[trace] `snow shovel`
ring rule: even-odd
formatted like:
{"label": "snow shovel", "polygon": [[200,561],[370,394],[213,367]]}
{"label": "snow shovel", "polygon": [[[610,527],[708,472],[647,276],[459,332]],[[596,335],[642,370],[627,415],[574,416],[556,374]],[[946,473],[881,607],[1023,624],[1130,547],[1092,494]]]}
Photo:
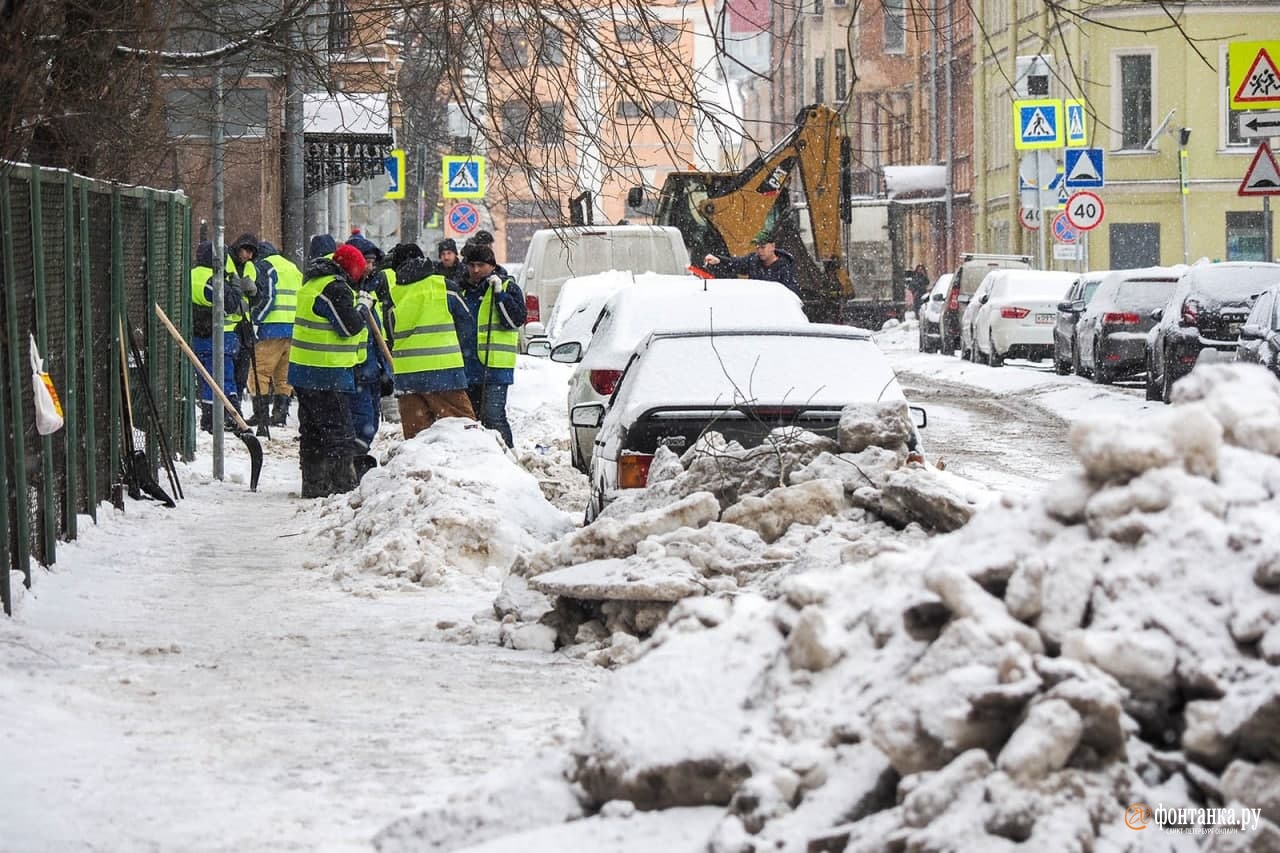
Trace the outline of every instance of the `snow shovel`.
{"label": "snow shovel", "polygon": [[124,465],[126,481],[129,495],[136,500],[143,493],[171,508],[176,506],[175,502],[154,479],[151,466],[144,451],[136,447],[134,439],[134,427],[128,363],[123,322],[118,320],[120,362],[123,386],[125,395],[123,417],[123,432],[126,457]]}
{"label": "snow shovel", "polygon": [[[163,456],[163,461],[174,496],[178,499],[185,499],[178,477],[165,427],[156,404],[147,369],[147,361],[131,329],[128,342],[130,354],[138,368],[151,425],[154,430],[160,450]],[[125,318],[127,323],[129,317],[126,313]]]}
{"label": "snow shovel", "polygon": [[250,491],[256,491],[263,463],[263,450],[261,444],[245,422],[237,409],[215,383],[212,377],[158,303],[154,303],[155,312],[195,368],[230,415],[237,428],[232,432],[244,442],[249,452],[251,461]]}

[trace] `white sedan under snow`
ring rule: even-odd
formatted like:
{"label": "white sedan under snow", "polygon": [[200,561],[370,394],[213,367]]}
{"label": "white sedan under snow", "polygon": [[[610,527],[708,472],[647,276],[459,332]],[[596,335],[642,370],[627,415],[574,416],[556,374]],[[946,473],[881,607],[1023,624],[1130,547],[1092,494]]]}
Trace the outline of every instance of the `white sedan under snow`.
{"label": "white sedan under snow", "polygon": [[998,270],[989,274],[984,284],[986,291],[972,321],[971,352],[975,361],[1000,366],[1005,358],[1050,358],[1053,354],[1053,331],[1057,318],[1058,306],[1077,277],[1078,273],[1028,270]]}
{"label": "white sedan under snow", "polygon": [[588,402],[574,406],[569,416],[572,424],[596,431],[589,471],[592,491],[586,514],[588,523],[604,509],[618,489],[645,487],[650,463],[659,445],[680,454],[709,429],[748,448],[780,436],[777,430],[814,432],[834,438],[843,408],[854,403],[898,401],[905,399],[891,366],[866,331],[843,326],[812,324],[787,328],[653,332],[637,347],[610,403]]}

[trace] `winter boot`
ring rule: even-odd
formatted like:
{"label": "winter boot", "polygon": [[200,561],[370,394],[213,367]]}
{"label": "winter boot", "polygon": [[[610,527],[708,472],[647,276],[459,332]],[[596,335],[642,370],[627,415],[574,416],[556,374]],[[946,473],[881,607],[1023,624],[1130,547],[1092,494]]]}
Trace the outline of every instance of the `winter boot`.
{"label": "winter boot", "polygon": [[300,464],[302,479],[301,497],[306,499],[328,496],[332,491],[330,483],[329,466],[330,459],[316,454],[301,454],[300,459]]}
{"label": "winter boot", "polygon": [[329,464],[329,485],[331,494],[336,494],[350,492],[358,485],[358,477],[352,457],[331,457],[327,460]]}
{"label": "winter boot", "polygon": [[354,462],[357,482],[362,479],[367,472],[377,467],[377,462],[375,457],[368,454],[354,456]]}
{"label": "winter boot", "polygon": [[205,432],[212,433],[213,407],[213,403],[201,401],[199,404],[200,408],[200,429]]}
{"label": "winter boot", "polygon": [[288,417],[291,399],[290,395],[274,395],[272,398],[272,410],[270,420],[270,425],[280,427],[286,426]]}
{"label": "winter boot", "polygon": [[270,420],[269,408],[270,402],[266,396],[255,396],[252,398],[253,416],[247,423],[251,425],[256,425],[256,436],[269,436],[269,431],[268,427]]}

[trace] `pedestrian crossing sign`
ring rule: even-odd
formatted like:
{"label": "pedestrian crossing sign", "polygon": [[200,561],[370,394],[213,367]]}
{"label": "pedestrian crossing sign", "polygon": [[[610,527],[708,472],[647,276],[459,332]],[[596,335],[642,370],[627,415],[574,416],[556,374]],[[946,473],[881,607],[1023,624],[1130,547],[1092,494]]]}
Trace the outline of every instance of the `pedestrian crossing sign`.
{"label": "pedestrian crossing sign", "polygon": [[1087,143],[1085,106],[1082,100],[1064,100],[1065,116],[1066,146],[1071,147],[1084,147]]}
{"label": "pedestrian crossing sign", "polygon": [[1015,127],[1015,148],[1019,150],[1029,150],[1062,147],[1064,143],[1063,122],[1062,123],[1063,104],[1061,100],[1055,99],[1015,100],[1013,110],[1013,119]]}
{"label": "pedestrian crossing sign", "polygon": [[451,155],[442,157],[443,198],[482,198],[485,194],[485,158],[473,155]]}

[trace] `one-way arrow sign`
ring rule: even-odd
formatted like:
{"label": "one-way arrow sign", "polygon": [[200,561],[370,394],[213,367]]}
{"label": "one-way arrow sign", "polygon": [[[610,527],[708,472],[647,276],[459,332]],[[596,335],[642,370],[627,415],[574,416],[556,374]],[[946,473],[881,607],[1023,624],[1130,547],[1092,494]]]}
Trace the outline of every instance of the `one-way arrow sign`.
{"label": "one-way arrow sign", "polygon": [[1270,112],[1254,112],[1238,114],[1237,119],[1239,135],[1245,138],[1259,138],[1280,136],[1280,111],[1272,111]]}

